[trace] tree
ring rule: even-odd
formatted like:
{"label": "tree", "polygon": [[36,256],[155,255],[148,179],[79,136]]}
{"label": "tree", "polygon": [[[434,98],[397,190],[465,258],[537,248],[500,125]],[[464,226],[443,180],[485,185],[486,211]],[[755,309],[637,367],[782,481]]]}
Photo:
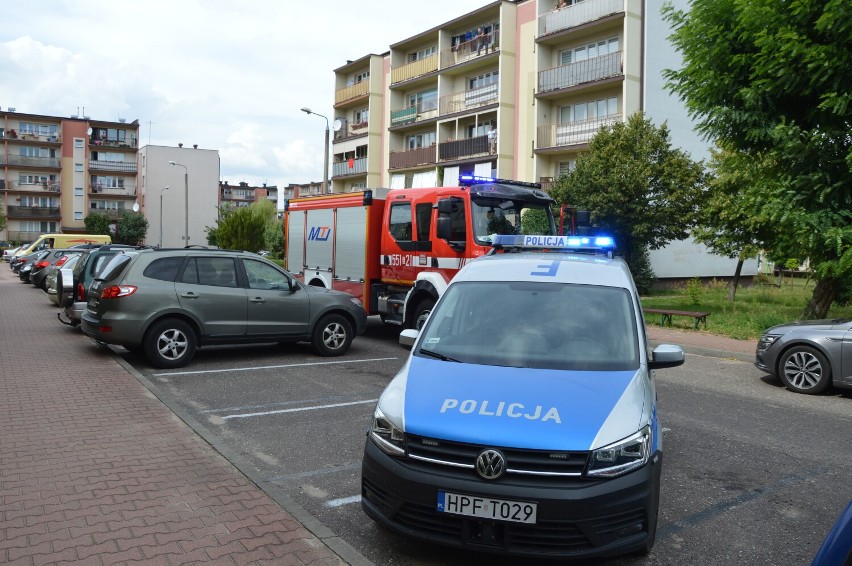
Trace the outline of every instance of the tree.
{"label": "tree", "polygon": [[143,214],[124,210],[117,222],[115,235],[113,238],[114,243],[136,245],[145,240],[149,223]]}
{"label": "tree", "polygon": [[84,218],[84,225],[87,233],[94,235],[112,235],[110,228],[111,223],[109,218],[107,215],[98,213],[92,213]]}
{"label": "tree", "polygon": [[[242,250],[256,252],[264,248],[267,242],[266,235],[270,225],[276,220],[275,204],[267,200],[262,200],[245,207],[239,207],[225,215],[218,223],[215,233],[215,237],[218,246],[222,248]],[[208,228],[208,240],[212,231]]]}
{"label": "tree", "polygon": [[0,207],[0,230],[1,230],[5,229],[6,225],[6,217],[4,213],[4,211],[2,207]]}
{"label": "tree", "polygon": [[759,212],[778,227],[766,244],[774,254],[809,259],[817,281],[812,296],[804,310],[802,318],[824,318],[847,277],[852,273],[852,135],[852,48],[852,20],[849,16],[848,0],[693,0],[687,12],[666,5],[663,15],[675,28],[671,40],[684,59],[681,69],[665,71],[669,89],[683,100],[700,133],[729,149],[749,156],[762,171],[745,190],[744,199],[760,206]]}
{"label": "tree", "polygon": [[[560,203],[591,211],[592,224],[615,237],[618,250],[632,270],[640,291],[647,292],[653,281],[653,274],[647,264],[647,251],[660,248],[671,241],[687,238],[700,202],[705,176],[702,164],[691,160],[683,151],[671,147],[667,126],[656,127],[640,113],[635,113],[625,122],[602,128],[590,142],[588,152],[580,155],[573,171],[558,180],[549,193]],[[646,277],[636,277],[641,273],[647,273]]]}

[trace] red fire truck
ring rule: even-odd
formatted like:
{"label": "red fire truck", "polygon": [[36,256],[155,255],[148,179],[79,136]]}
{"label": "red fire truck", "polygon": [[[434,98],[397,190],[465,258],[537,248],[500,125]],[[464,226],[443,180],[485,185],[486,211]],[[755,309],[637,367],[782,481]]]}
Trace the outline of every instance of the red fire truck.
{"label": "red fire truck", "polygon": [[550,208],[554,200],[536,184],[505,180],[462,177],[457,187],[398,189],[371,189],[358,192],[289,199],[285,205],[285,255],[288,269],[306,284],[345,291],[360,299],[368,314],[381,316],[384,322],[419,329],[452,278],[467,261],[490,252],[493,234],[556,234],[557,225]]}

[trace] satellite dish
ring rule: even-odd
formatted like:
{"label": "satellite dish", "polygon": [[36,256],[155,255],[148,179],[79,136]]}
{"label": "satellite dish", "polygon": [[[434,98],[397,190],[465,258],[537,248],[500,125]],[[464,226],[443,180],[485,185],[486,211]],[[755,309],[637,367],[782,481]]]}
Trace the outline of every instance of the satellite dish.
{"label": "satellite dish", "polygon": [[140,208],[138,202],[134,202],[133,206],[132,207],[133,212],[138,212]]}
{"label": "satellite dish", "polygon": [[343,122],[340,118],[336,118],[333,123],[333,128],[335,132],[340,131],[343,126]]}
{"label": "satellite dish", "polygon": [[87,134],[90,135],[91,135],[93,131],[91,127],[90,126],[87,130]]}

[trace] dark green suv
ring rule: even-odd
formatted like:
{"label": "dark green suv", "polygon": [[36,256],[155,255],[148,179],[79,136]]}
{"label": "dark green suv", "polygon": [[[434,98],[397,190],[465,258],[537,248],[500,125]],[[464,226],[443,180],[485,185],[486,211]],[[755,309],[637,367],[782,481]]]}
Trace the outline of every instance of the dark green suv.
{"label": "dark green suv", "polygon": [[348,350],[355,335],[363,333],[366,327],[366,313],[358,300],[345,293],[301,284],[293,276],[270,261],[249,252],[188,248],[171,250],[149,249],[126,251],[114,256],[94,280],[89,290],[86,308],[82,315],[82,331],[99,342],[124,346],[128,350],[143,352],[155,367],[176,368],[188,364],[199,346],[214,344],[234,344],[309,341],[317,353],[324,356],[340,356]]}

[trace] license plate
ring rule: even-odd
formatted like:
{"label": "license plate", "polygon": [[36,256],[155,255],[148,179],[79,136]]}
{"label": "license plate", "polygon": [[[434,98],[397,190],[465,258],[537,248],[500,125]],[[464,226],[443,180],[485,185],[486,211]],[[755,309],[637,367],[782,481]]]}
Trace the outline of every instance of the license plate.
{"label": "license plate", "polygon": [[537,504],[533,502],[524,502],[496,499],[439,491],[437,499],[437,511],[447,513],[479,518],[532,524],[536,523]]}

